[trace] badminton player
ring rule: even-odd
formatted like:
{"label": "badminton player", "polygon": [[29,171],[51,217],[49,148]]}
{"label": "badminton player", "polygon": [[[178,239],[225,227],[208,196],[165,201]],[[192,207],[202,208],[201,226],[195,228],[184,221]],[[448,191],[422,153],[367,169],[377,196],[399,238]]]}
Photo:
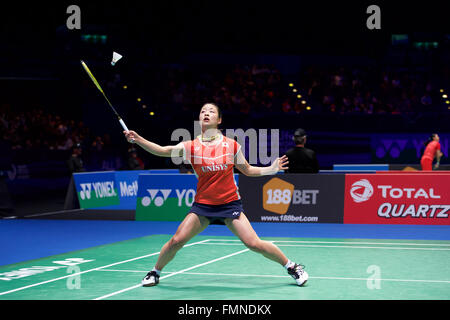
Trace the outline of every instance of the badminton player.
{"label": "badminton player", "polygon": [[434,167],[434,169],[435,169],[439,168],[440,160],[443,154],[440,150],[441,149],[439,141],[440,139],[438,134],[437,133],[433,133],[425,143],[426,148],[425,149],[423,155],[421,159],[421,166],[423,171],[431,171],[432,169],[432,164],[435,157],[436,157],[436,163]]}
{"label": "badminton player", "polygon": [[223,135],[218,128],[222,121],[221,109],[213,103],[208,103],[202,106],[199,117],[201,128],[201,135],[190,141],[181,142],[174,146],[161,146],[145,139],[133,131],[124,131],[125,137],[130,143],[133,138],[135,143],[148,152],[158,156],[168,157],[175,156],[181,157],[190,162],[198,179],[196,196],[190,211],[179,226],[175,234],[162,248],[155,266],[142,280],[142,286],[153,286],[159,283],[160,274],[164,267],[173,259],[176,254],[188,241],[201,232],[210,224],[224,224],[251,250],[261,254],[265,257],[282,265],[295,280],[298,285],[302,286],[309,278],[303,266],[289,260],[279,248],[270,242],[261,240],[257,235],[243,211],[241,200],[234,178],[233,171],[234,165],[242,173],[248,176],[275,175],[278,171],[287,169],[288,160],[286,156],[276,159],[269,167],[257,167],[249,165],[241,150],[241,146],[234,140]]}

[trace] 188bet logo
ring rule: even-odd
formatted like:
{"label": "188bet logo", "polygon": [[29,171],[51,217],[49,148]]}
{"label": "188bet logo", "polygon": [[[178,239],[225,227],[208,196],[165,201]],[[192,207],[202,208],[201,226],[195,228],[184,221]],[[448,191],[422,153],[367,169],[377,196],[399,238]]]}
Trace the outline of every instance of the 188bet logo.
{"label": "188bet logo", "polygon": [[263,187],[263,208],[268,211],[279,214],[286,214],[290,205],[316,205],[319,192],[319,189],[295,189],[294,185],[281,179],[275,177],[268,181]]}
{"label": "188bet logo", "polygon": [[265,210],[280,214],[284,214],[288,211],[289,205],[291,201],[294,190],[294,185],[278,178],[273,178],[263,186],[263,207]]}

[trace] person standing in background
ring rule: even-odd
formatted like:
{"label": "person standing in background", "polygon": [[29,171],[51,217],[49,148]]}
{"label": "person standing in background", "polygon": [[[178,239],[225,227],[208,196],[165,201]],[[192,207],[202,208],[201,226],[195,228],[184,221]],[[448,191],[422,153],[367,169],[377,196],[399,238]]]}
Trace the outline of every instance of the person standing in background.
{"label": "person standing in background", "polygon": [[130,148],[128,151],[129,155],[128,162],[128,169],[131,170],[144,170],[144,162],[139,158],[137,154],[137,150],[134,148]]}
{"label": "person standing in background", "polygon": [[289,162],[289,168],[284,172],[289,173],[319,173],[319,164],[314,151],[305,147],[306,141],[307,136],[305,130],[298,128],[294,133],[293,139],[296,146],[290,149],[286,152]]}
{"label": "person standing in background", "polygon": [[78,172],[84,172],[86,171],[84,167],[83,162],[81,158],[82,149],[80,143],[78,143],[72,147],[72,153],[68,161],[67,161],[69,169],[71,173]]}
{"label": "person standing in background", "polygon": [[432,165],[434,159],[436,156],[436,163],[434,169],[439,169],[440,160],[443,154],[441,151],[441,147],[439,141],[440,139],[438,133],[433,133],[425,143],[425,149],[421,159],[421,165],[422,171],[430,171],[433,169]]}

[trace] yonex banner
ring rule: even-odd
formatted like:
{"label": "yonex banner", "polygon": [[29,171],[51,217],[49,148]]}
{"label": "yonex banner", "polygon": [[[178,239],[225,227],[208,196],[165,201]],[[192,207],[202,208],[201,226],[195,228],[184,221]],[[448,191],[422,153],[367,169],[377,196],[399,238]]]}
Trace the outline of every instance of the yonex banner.
{"label": "yonex banner", "polygon": [[114,171],[109,171],[105,172],[97,172],[79,173],[73,174],[76,190],[80,205],[80,208],[91,208],[115,205],[118,205],[120,202],[118,194],[118,190]]}
{"label": "yonex banner", "polygon": [[450,225],[450,174],[443,173],[435,174],[409,173],[411,174],[347,174],[345,184],[345,194],[344,223],[369,224],[395,224]]}
{"label": "yonex banner", "polygon": [[[198,179],[192,174],[140,174],[138,182],[139,188],[137,198],[135,220],[141,220],[164,221],[182,221],[189,211],[194,201]],[[235,175],[236,182],[238,182],[238,175]]]}
{"label": "yonex banner", "polygon": [[147,173],[150,171],[142,170],[135,170],[131,171],[115,171],[74,173],[73,176],[80,205],[80,208],[89,209],[105,209],[118,210],[123,209],[134,210],[136,206],[136,202],[138,187],[138,176],[143,173]]}
{"label": "yonex banner", "polygon": [[343,198],[345,177],[342,175],[332,174],[328,175],[324,174],[319,175],[309,174],[279,174],[275,176],[253,177],[240,176],[240,183],[239,188],[246,216],[250,221],[259,222],[335,223],[343,223]]}

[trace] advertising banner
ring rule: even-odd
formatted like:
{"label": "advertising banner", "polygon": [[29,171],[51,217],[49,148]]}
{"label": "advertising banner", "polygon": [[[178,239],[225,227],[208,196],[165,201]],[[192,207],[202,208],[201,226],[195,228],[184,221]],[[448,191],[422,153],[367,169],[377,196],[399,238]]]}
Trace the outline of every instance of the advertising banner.
{"label": "advertising banner", "polygon": [[[413,134],[409,133],[407,134],[372,134],[371,137],[372,163],[407,164],[420,164],[421,157],[425,148],[424,142],[428,139],[430,133],[418,134]],[[450,134],[439,134],[440,138],[441,150],[445,156],[442,160],[442,164],[446,163],[449,155],[449,148]]]}
{"label": "advertising banner", "polygon": [[104,172],[90,172],[73,174],[75,185],[80,207],[84,209],[118,205],[120,204],[118,186],[116,182],[114,171],[106,171]]}
{"label": "advertising banner", "polygon": [[[147,174],[150,172],[147,170],[132,170],[128,171],[116,171],[115,176],[119,191],[118,193],[120,202],[114,209],[121,209],[134,210],[136,207],[136,202],[138,190],[138,180],[139,174]],[[103,209],[108,209],[107,207]]]}
{"label": "advertising banner", "polygon": [[239,188],[244,208],[244,212],[250,221],[259,222],[335,223],[343,223],[343,196],[345,179],[345,175],[331,174],[322,174],[318,175],[310,174],[280,174],[275,176],[253,177],[240,176]]}
{"label": "advertising banner", "polygon": [[395,224],[450,225],[449,215],[450,211],[450,174],[380,174],[346,174],[345,184],[344,223],[365,224]]}
{"label": "advertising banner", "polygon": [[136,209],[136,204],[138,185],[138,178],[139,174],[148,173],[148,170],[132,170],[128,171],[116,171],[92,172],[74,173],[73,176],[80,205],[80,208],[89,209],[131,210]]}
{"label": "advertising banner", "polygon": [[[138,182],[139,188],[137,196],[135,220],[166,221],[182,221],[189,211],[194,201],[196,190],[198,180],[194,174],[140,174]],[[235,175],[236,182],[238,183],[238,175]]]}

